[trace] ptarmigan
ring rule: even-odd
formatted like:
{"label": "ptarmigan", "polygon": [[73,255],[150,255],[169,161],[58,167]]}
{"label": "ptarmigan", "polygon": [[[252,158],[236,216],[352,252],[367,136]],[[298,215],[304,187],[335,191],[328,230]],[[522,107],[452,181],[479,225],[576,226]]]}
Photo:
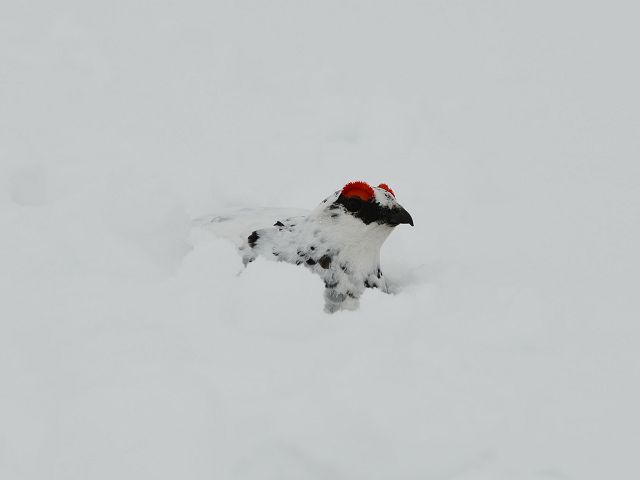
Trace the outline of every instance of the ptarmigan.
{"label": "ptarmigan", "polygon": [[[304,266],[320,276],[324,282],[325,311],[331,313],[343,309],[355,309],[365,288],[378,288],[387,293],[388,288],[380,267],[380,248],[394,228],[401,224],[413,225],[413,217],[397,202],[394,191],[385,184],[375,187],[361,181],[349,183],[325,199],[307,215],[279,217],[277,210],[265,210],[261,216],[271,213],[273,226],[254,230],[240,242],[239,248],[245,267],[259,255],[272,260],[288,262]],[[217,231],[224,230],[225,223],[233,223],[231,216],[216,216],[205,221],[210,225],[215,226]],[[245,211],[245,217],[252,218],[250,211]]]}

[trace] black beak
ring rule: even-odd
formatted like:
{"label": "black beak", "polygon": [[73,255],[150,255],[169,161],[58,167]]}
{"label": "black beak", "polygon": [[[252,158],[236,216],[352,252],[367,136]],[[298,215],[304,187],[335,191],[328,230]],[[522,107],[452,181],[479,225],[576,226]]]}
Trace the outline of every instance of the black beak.
{"label": "black beak", "polygon": [[414,227],[414,224],[411,216],[404,208],[397,209],[391,209],[387,220],[389,224],[395,226],[401,224],[408,224]]}

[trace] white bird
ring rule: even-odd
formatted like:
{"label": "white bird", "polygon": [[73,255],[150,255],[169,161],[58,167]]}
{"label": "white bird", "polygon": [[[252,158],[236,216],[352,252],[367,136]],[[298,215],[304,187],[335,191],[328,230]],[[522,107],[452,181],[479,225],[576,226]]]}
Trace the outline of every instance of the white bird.
{"label": "white bird", "polygon": [[[385,184],[374,187],[364,182],[358,181],[349,183],[325,199],[312,211],[306,215],[301,211],[294,214],[282,215],[286,211],[275,209],[265,209],[258,213],[247,209],[232,215],[210,217],[199,222],[221,236],[242,238],[236,242],[246,267],[259,255],[271,260],[282,261],[304,266],[320,276],[324,281],[325,311],[331,313],[343,309],[355,309],[365,288],[378,288],[388,293],[388,287],[380,267],[380,248],[394,228],[401,224],[413,224],[412,216],[397,202],[394,191]],[[255,228],[265,224],[265,218],[274,224],[266,228]]]}

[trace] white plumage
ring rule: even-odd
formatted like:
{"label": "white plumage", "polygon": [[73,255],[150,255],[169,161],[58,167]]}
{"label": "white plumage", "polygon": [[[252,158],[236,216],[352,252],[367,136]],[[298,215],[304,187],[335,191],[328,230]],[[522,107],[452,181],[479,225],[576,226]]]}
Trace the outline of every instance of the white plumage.
{"label": "white plumage", "polygon": [[246,266],[259,255],[271,260],[288,262],[304,266],[324,279],[325,289],[325,311],[332,312],[342,309],[355,309],[365,288],[378,288],[387,293],[388,288],[380,267],[380,248],[395,226],[405,223],[413,225],[412,218],[396,200],[393,191],[384,184],[374,188],[363,182],[352,182],[323,200],[313,211],[276,209],[241,210],[232,214],[214,216],[199,220],[201,224],[218,235],[231,239],[236,243]]}

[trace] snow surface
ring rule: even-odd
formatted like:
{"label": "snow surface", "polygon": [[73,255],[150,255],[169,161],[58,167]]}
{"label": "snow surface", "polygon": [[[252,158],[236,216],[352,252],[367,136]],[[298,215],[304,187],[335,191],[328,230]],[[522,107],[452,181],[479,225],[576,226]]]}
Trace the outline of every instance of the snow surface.
{"label": "snow surface", "polygon": [[[638,8],[633,2],[576,2],[432,1],[428,2],[34,1],[0,3],[0,479],[342,479],[543,480],[640,478],[640,340],[638,278],[640,263],[640,86]],[[303,268],[258,260],[240,276],[241,260],[230,243],[192,236],[191,219],[230,208],[260,206],[309,209],[348,180],[388,182],[417,225],[396,230],[382,248],[382,266],[399,293],[366,292],[359,311],[323,314],[321,281]]]}

